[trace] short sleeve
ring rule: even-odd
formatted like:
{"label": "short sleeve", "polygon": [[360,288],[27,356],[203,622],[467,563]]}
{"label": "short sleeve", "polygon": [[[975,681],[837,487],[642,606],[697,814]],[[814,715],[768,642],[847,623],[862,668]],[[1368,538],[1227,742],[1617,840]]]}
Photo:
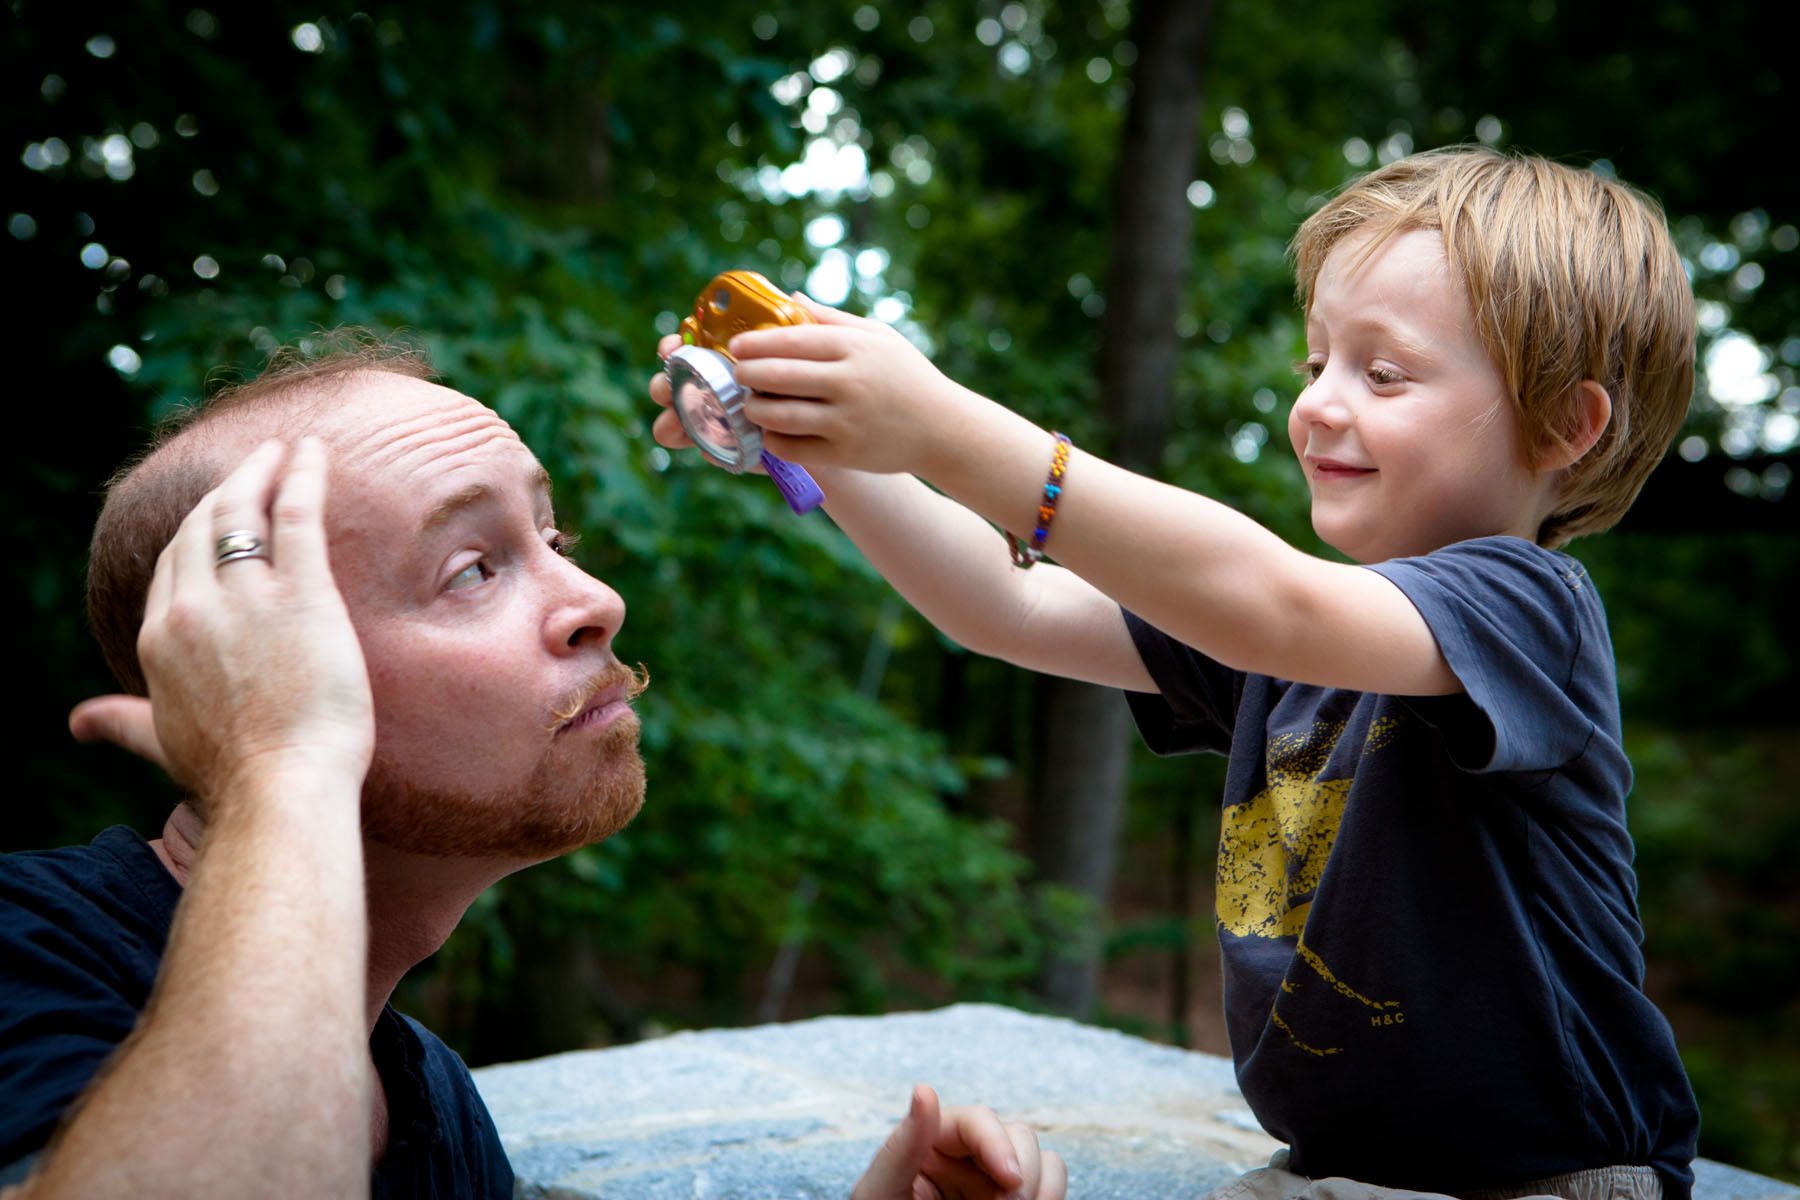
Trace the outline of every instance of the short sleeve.
{"label": "short sleeve", "polygon": [[55,923],[0,897],[0,940],[7,946],[0,980],[0,1091],[7,1099],[0,1112],[0,1162],[8,1162],[42,1148],[66,1109],[84,1090],[105,1061],[135,1026],[142,997],[124,994],[105,963]]}
{"label": "short sleeve", "polygon": [[83,1092],[102,1065],[133,1030],[153,984],[179,887],[139,836],[117,826],[100,835],[92,846],[0,857],[0,1075],[0,1165],[41,1150],[68,1106]]}
{"label": "short sleeve", "polygon": [[1422,614],[1449,666],[1465,689],[1465,695],[1408,701],[1421,717],[1444,733],[1452,758],[1465,770],[1531,773],[1557,770],[1586,753],[1597,732],[1617,740],[1617,700],[1610,645],[1600,601],[1582,566],[1572,559],[1515,536],[1469,540],[1423,556],[1373,564],[1369,568],[1393,582]]}
{"label": "short sleeve", "polygon": [[1158,689],[1156,693],[1126,692],[1129,708],[1146,745],[1158,755],[1228,751],[1243,676],[1171,637],[1128,610],[1121,610],[1128,630],[1148,672]]}

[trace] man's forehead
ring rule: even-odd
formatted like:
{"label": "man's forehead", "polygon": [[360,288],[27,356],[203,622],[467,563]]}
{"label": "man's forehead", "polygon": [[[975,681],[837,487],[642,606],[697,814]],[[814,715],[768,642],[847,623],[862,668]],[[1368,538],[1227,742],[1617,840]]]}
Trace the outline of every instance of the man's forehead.
{"label": "man's forehead", "polygon": [[524,447],[510,426],[491,409],[472,398],[441,385],[404,376],[372,372],[355,378],[336,398],[336,402],[317,411],[314,430],[332,446],[334,460],[358,475],[396,467],[405,469],[421,458],[433,458],[471,438],[508,441]]}
{"label": "man's forehead", "polygon": [[532,503],[549,490],[549,476],[512,428],[493,410],[449,388],[405,377],[392,376],[357,384],[332,411],[323,414],[317,430],[331,448],[333,490],[354,497],[358,507],[382,507],[392,519],[405,509],[412,527],[433,513],[467,506],[479,490],[501,496],[520,491]]}

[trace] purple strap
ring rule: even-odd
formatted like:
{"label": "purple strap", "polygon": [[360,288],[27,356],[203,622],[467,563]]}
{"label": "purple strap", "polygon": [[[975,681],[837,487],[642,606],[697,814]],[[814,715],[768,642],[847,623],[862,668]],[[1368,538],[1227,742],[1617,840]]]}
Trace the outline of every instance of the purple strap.
{"label": "purple strap", "polygon": [[780,490],[794,512],[803,515],[818,507],[824,501],[824,494],[810,475],[803,467],[785,462],[764,449],[761,453],[761,464],[769,476]]}

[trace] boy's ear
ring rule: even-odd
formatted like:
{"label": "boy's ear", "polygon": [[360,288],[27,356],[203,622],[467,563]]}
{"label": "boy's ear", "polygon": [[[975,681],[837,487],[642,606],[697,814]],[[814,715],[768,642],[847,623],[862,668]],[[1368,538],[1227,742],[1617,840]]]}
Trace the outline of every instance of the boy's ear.
{"label": "boy's ear", "polygon": [[1546,446],[1538,465],[1539,471],[1557,471],[1573,466],[1596,444],[1610,423],[1612,412],[1611,398],[1606,389],[1595,380],[1587,379],[1577,385],[1564,416],[1561,440]]}

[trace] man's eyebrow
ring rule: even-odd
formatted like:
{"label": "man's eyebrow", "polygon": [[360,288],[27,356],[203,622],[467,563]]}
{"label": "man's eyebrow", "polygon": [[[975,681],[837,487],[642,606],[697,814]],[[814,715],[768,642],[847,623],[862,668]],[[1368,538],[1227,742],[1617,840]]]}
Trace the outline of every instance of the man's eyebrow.
{"label": "man's eyebrow", "polygon": [[[422,518],[417,534],[422,537],[442,528],[458,515],[472,507],[494,500],[499,496],[498,490],[486,483],[473,483],[459,490],[435,504]],[[548,497],[551,493],[551,479],[546,469],[538,463],[532,479],[532,489]]]}

